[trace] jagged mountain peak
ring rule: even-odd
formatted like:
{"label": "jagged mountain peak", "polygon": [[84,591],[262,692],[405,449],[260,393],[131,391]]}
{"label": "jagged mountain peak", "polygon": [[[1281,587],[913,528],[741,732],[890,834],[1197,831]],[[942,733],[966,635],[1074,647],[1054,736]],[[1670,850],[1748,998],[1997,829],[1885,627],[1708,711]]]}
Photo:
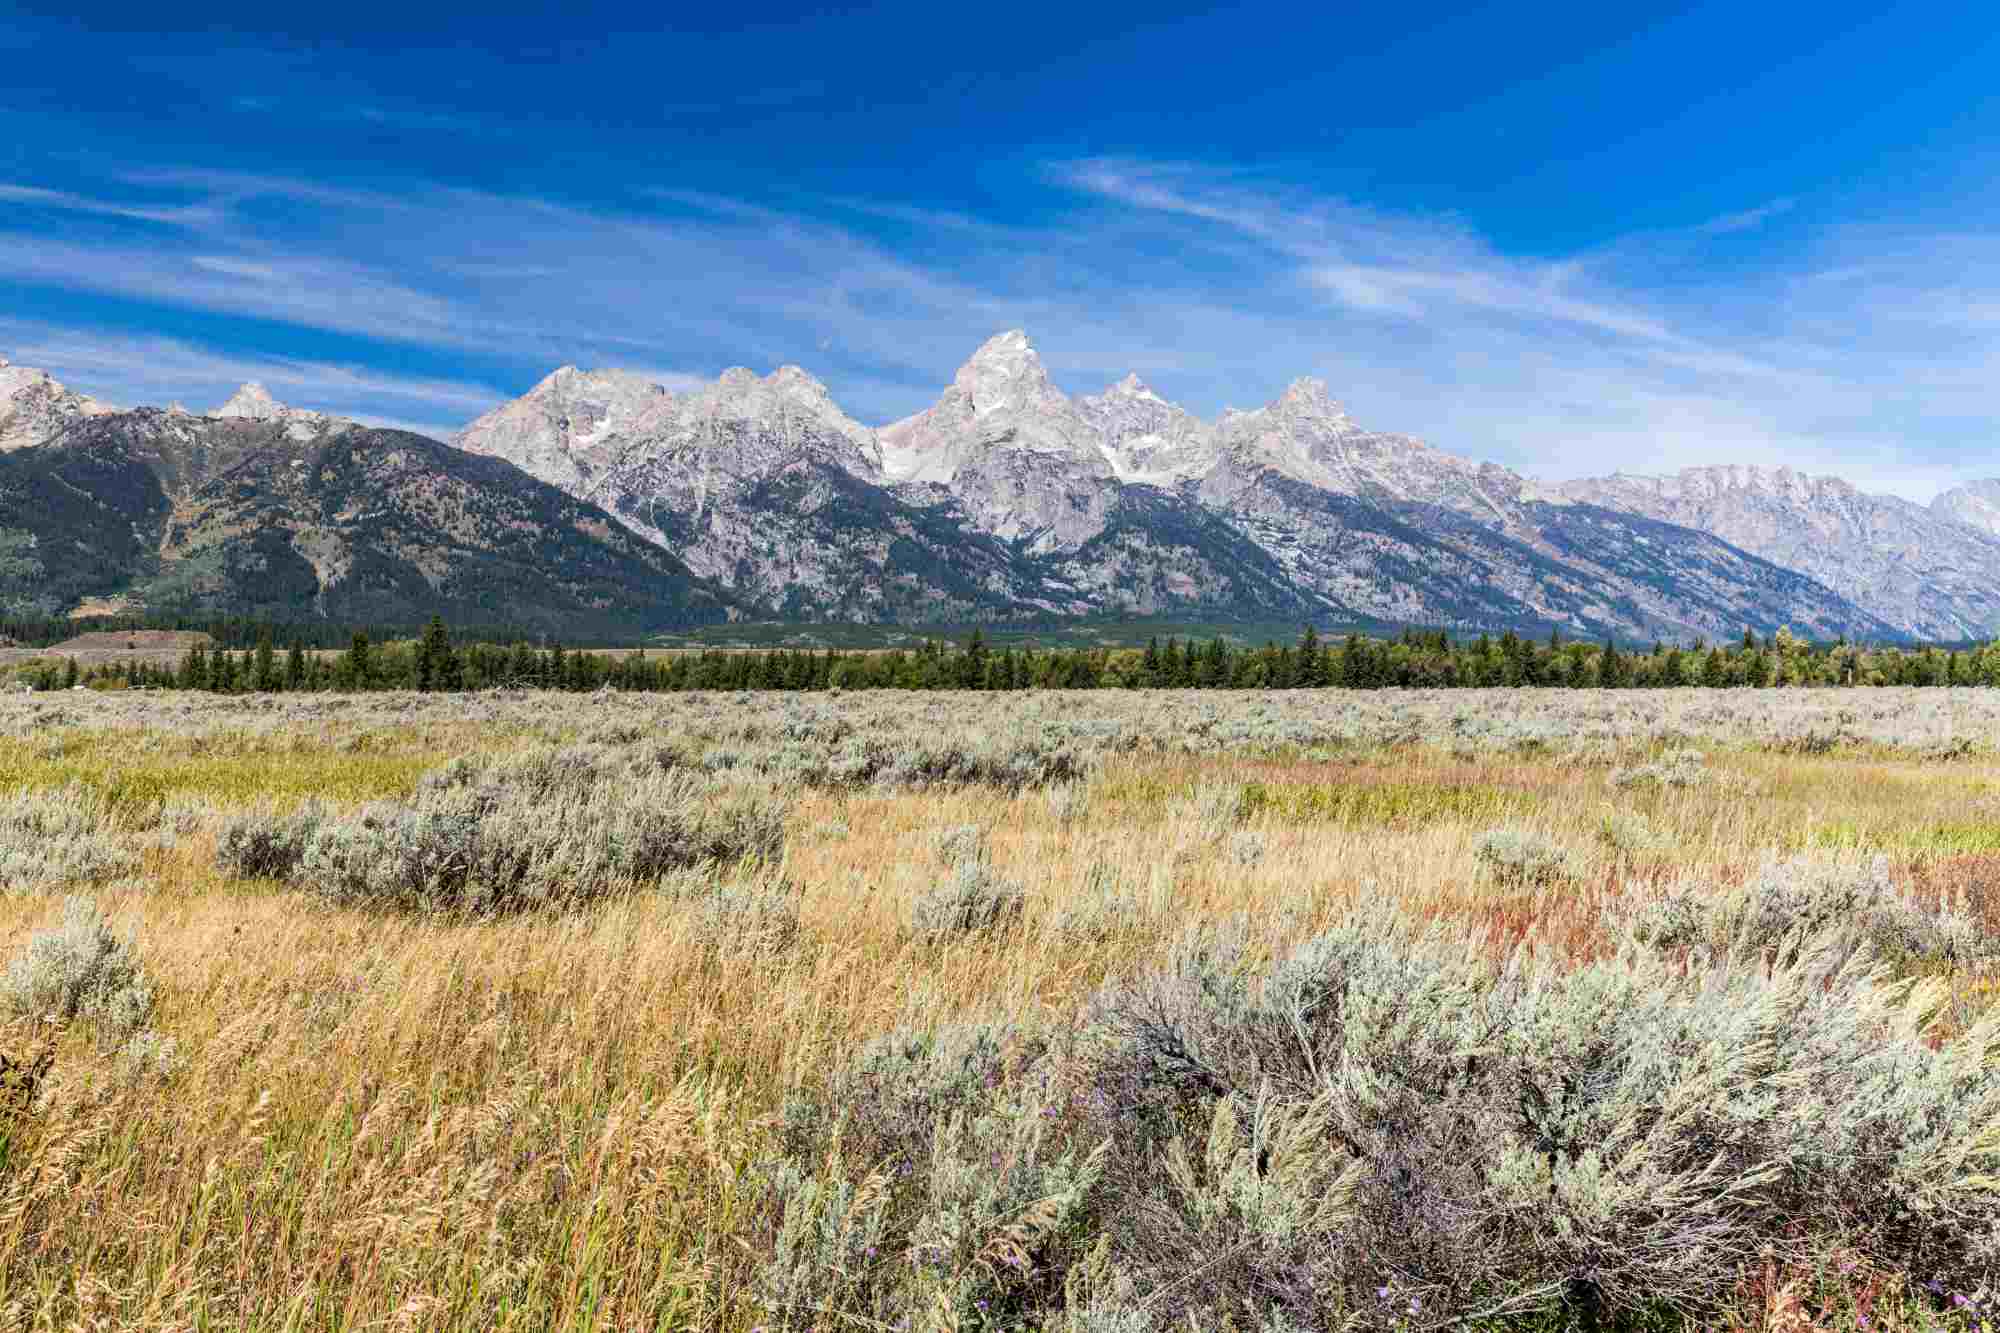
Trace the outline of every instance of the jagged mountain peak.
{"label": "jagged mountain peak", "polygon": [[15,364],[0,355],[0,452],[40,443],[79,418],[113,413],[119,409],[72,390],[43,369]]}
{"label": "jagged mountain peak", "polygon": [[[1012,328],[983,342],[922,413],[874,433],[847,417],[822,382],[793,364],[763,375],[738,367],[694,388],[669,390],[654,373],[563,366],[459,434],[460,449],[490,456],[468,471],[412,448],[368,446],[408,438],[286,408],[261,386],[244,386],[212,418],[148,411],[63,426],[86,402],[40,373],[0,364],[0,441],[25,402],[35,409],[28,433],[59,429],[58,444],[0,458],[0,471],[58,508],[57,522],[17,504],[50,540],[81,523],[118,550],[127,582],[196,549],[157,524],[197,491],[218,505],[200,532],[226,542],[253,516],[263,537],[222,579],[216,597],[255,604],[268,596],[277,570],[306,596],[387,586],[357,575],[403,539],[400,528],[304,532],[294,561],[283,549],[326,470],[297,468],[302,450],[270,447],[286,437],[337,461],[356,515],[409,496],[397,524],[427,524],[436,485],[461,485],[471,513],[521,491],[520,471],[602,511],[535,509],[537,520],[594,537],[614,515],[634,536],[685,559],[601,587],[584,579],[599,551],[528,595],[572,606],[642,598],[655,578],[711,577],[769,615],[925,619],[1203,609],[1289,618],[1325,606],[1352,617],[1472,626],[1555,624],[1630,637],[1727,633],[1786,622],[1813,634],[1893,632],[1856,599],[1895,613],[1899,626],[1999,626],[2000,543],[1969,515],[1852,501],[1802,473],[1734,469],[1709,478],[1735,499],[1653,519],[1661,498],[1634,481],[1629,495],[1573,505],[1507,471],[1357,425],[1318,377],[1296,379],[1263,406],[1206,423],[1159,395],[1135,373],[1075,400],[1058,391],[1027,333]],[[140,516],[68,506],[74,479],[120,458],[158,483],[128,490],[151,506]],[[1827,588],[1864,546],[1882,556],[1880,575]],[[223,496],[201,488],[250,461],[261,481]],[[459,605],[499,595],[500,585],[464,585]],[[349,431],[353,448],[321,449],[332,429]],[[0,588],[47,599],[32,579]]]}
{"label": "jagged mountain peak", "polygon": [[262,382],[248,381],[241,385],[229,399],[209,414],[215,417],[260,420],[269,420],[283,415],[288,409],[270,394]]}
{"label": "jagged mountain peak", "polygon": [[644,372],[612,368],[583,369],[573,364],[564,364],[546,375],[515,403],[543,403],[566,400],[580,395],[643,405],[661,397],[671,396],[671,391]]}
{"label": "jagged mountain peak", "polygon": [[1147,401],[1165,401],[1135,372],[1130,372],[1124,377],[1108,387],[1100,397]]}
{"label": "jagged mountain peak", "polygon": [[1684,498],[1736,496],[1785,503],[1833,502],[1846,504],[1865,500],[1895,505],[1905,503],[1890,497],[1866,497],[1851,483],[1836,476],[1815,474],[1785,465],[1733,463],[1691,466],[1662,475],[1615,473],[1608,477],[1585,479],[1565,484],[1564,491],[1576,498],[1593,498],[1609,489],[1651,493],[1663,497]]}
{"label": "jagged mountain peak", "polygon": [[1352,420],[1341,402],[1333,397],[1326,380],[1313,376],[1303,376],[1293,379],[1273,406],[1294,414],[1308,414],[1326,420],[1349,424]]}
{"label": "jagged mountain peak", "polygon": [[953,388],[967,400],[975,416],[982,417],[1001,411],[1032,409],[1059,410],[1068,400],[1051,384],[1041,359],[1025,333],[1012,329],[988,339],[954,375]]}
{"label": "jagged mountain peak", "polygon": [[824,383],[800,366],[788,363],[779,367],[768,376],[767,380],[776,386],[792,390],[796,390],[830,398],[830,393]]}
{"label": "jagged mountain peak", "polygon": [[1895,496],[1865,493],[1843,479],[1780,466],[1723,464],[1688,468],[1663,476],[1616,475],[1566,482],[1559,489],[1570,499],[1711,533],[1752,554],[1810,576],[1901,631],[1933,640],[1983,637],[2000,627],[2000,532],[1955,512],[1944,496],[1928,508]]}
{"label": "jagged mountain peak", "polygon": [[969,360],[968,364],[992,361],[1015,360],[1025,357],[1039,360],[1038,355],[1026,331],[1018,328],[1001,332],[990,337],[977,349]]}
{"label": "jagged mountain peak", "polygon": [[280,402],[258,381],[245,382],[225,403],[207,415],[221,419],[283,424],[287,437],[302,441],[314,438],[325,432],[342,429],[352,423],[326,413],[290,407]]}

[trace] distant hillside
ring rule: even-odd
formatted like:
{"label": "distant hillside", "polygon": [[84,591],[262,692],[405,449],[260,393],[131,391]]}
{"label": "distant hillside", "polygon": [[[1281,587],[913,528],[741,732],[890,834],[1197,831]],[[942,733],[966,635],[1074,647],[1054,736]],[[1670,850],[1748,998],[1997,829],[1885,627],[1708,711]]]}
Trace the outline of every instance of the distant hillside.
{"label": "distant hillside", "polygon": [[629,634],[721,621],[734,602],[672,554],[634,535],[607,513],[494,460],[476,458],[427,438],[306,414],[211,417],[143,409],[122,414],[78,416],[42,443],[0,453],[0,613],[54,616],[85,604],[105,613],[228,613],[300,621],[419,623],[431,615],[572,636]]}

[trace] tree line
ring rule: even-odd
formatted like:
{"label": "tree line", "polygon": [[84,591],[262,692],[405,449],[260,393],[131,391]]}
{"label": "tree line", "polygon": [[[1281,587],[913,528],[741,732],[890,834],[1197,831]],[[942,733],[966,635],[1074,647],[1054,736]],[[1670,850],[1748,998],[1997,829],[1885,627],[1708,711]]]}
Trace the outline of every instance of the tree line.
{"label": "tree line", "polygon": [[2000,685],[2000,642],[1970,649],[1908,648],[1808,642],[1782,630],[1761,639],[1747,632],[1738,643],[1625,649],[1610,641],[1527,640],[1512,632],[1458,640],[1440,631],[1406,631],[1396,638],[1324,639],[1308,627],[1294,644],[1241,645],[1226,638],[1150,640],[1143,648],[995,648],[978,630],[960,644],[931,639],[911,649],[863,652],[829,650],[581,651],[554,644],[458,642],[439,618],[413,638],[378,642],[365,631],[352,631],[338,655],[316,652],[300,637],[280,649],[268,625],[248,647],[196,646],[174,665],[127,662],[83,668],[74,661],[37,666],[26,679],[33,688],[178,688],[224,693],[386,690],[452,691],[507,687],[573,690],[692,690],[1224,688],[1228,689],[1552,687],[1559,688],[1981,686]]}

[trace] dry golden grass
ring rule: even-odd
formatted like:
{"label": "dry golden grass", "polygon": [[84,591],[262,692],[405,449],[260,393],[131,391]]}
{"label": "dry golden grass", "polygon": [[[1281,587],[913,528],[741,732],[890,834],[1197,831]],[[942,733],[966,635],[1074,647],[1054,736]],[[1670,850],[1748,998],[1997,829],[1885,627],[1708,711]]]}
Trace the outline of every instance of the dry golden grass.
{"label": "dry golden grass", "polygon": [[[1777,851],[1829,842],[1888,850],[1908,874],[1944,892],[2000,878],[2000,862],[1936,831],[1993,829],[2000,764],[1712,752],[1718,782],[1690,789],[1619,790],[1604,759],[1414,747],[1320,759],[1266,752],[1121,755],[1098,769],[1078,814],[1037,791],[801,792],[791,818],[786,870],[804,889],[801,944],[776,959],[706,935],[690,901],[642,891],[578,916],[455,923],[326,908],[270,886],[224,879],[213,867],[215,825],[147,857],[145,874],[99,895],[119,929],[130,929],[161,993],[156,1025],[178,1044],[182,1067],[166,1081],[127,1078],[87,1032],[0,1028],[0,1051],[25,1054],[53,1041],[57,1058],[32,1115],[12,1123],[0,1172],[0,1327],[211,1329],[749,1329],[744,1283],[766,1222],[753,1211],[751,1165],[769,1146],[782,1097],[897,1022],[1075,1007],[1111,976],[1140,966],[1188,923],[1246,914],[1256,940],[1274,952],[1356,905],[1388,904],[1452,922],[1504,951],[1522,943],[1577,959],[1604,947],[1606,905],[1682,876],[1729,882]],[[565,734],[562,702],[529,700],[511,723],[430,721],[397,730],[323,717],[206,738],[148,726],[0,739],[0,788],[87,781],[132,799],[199,793],[226,810],[320,795],[342,803],[406,792],[419,772],[449,756]],[[933,832],[961,822],[989,826],[993,869],[1027,888],[1027,911],[1006,929],[933,946],[902,929],[905,906],[941,874]],[[1481,872],[1472,850],[1480,834],[1504,822],[1569,848],[1580,873],[1563,887],[1510,890]],[[1746,1287],[1746,1323],[1803,1327],[1804,1296],[1771,1273]],[[0,951],[10,956],[59,910],[59,894],[0,897]],[[1106,878],[1126,886],[1139,911],[1105,931],[1079,930],[1064,913]],[[1667,849],[1621,853],[1601,836],[1610,811],[1641,813]],[[1247,817],[1223,828],[1203,812],[1202,792],[1257,783]],[[1960,978],[1967,995],[1989,995],[1991,982]]]}

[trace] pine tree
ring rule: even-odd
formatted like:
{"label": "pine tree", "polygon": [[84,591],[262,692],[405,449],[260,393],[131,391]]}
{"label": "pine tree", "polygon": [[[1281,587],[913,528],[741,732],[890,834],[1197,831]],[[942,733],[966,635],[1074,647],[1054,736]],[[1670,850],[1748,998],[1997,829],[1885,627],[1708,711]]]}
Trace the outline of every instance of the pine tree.
{"label": "pine tree", "polygon": [[964,651],[964,665],[962,683],[969,688],[978,689],[986,687],[988,649],[982,630],[975,627]]}
{"label": "pine tree", "polygon": [[277,684],[271,628],[267,625],[261,628],[255,652],[253,672],[253,685],[258,692],[267,692],[275,689]]}
{"label": "pine tree", "polygon": [[1303,688],[1314,688],[1323,685],[1321,644],[1315,628],[1308,623],[1301,636],[1298,651],[1297,684]]}
{"label": "pine tree", "polygon": [[295,691],[303,689],[306,679],[306,657],[301,643],[295,636],[288,651],[285,676],[285,689]]}
{"label": "pine tree", "polygon": [[1617,650],[1615,642],[1607,637],[1601,654],[1599,672],[1599,683],[1602,688],[1622,688],[1627,682],[1627,665]]}
{"label": "pine tree", "polygon": [[440,615],[433,615],[418,643],[415,657],[417,688],[421,691],[458,689],[459,666],[449,638],[449,634]]}
{"label": "pine tree", "polygon": [[369,641],[367,633],[356,630],[352,636],[349,647],[343,657],[338,670],[342,679],[353,689],[364,690],[370,687],[374,674]]}
{"label": "pine tree", "polygon": [[1343,645],[1339,673],[1339,683],[1346,688],[1361,688],[1365,683],[1365,665],[1361,659],[1362,641],[1358,633],[1350,632]]}

